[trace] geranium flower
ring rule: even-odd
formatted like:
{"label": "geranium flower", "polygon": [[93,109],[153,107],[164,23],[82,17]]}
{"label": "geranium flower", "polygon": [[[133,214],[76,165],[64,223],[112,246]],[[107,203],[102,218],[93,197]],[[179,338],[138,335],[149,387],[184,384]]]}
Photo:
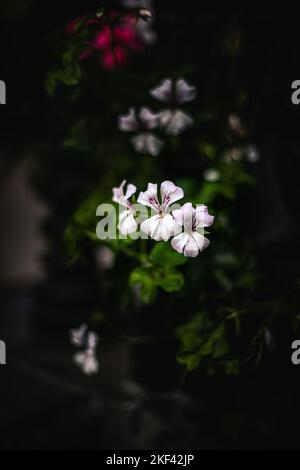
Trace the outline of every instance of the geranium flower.
{"label": "geranium flower", "polygon": [[87,350],[79,352],[74,355],[74,363],[79,366],[84,374],[89,375],[96,374],[99,370],[99,362],[96,355],[96,351],[99,340],[99,338],[97,334],[91,331],[88,336],[87,345]]}
{"label": "geranium flower", "polygon": [[187,257],[196,257],[205,249],[209,246],[210,242],[203,234],[204,230],[203,229],[212,225],[214,221],[214,216],[209,215],[207,207],[203,205],[199,206],[194,210],[192,203],[186,203],[181,209],[175,210],[172,213],[176,224],[184,228],[184,232],[176,236],[172,239],[171,244],[174,249],[179,253],[183,254]]}
{"label": "geranium flower", "polygon": [[119,218],[119,224],[118,228],[121,233],[126,236],[132,233],[136,232],[138,226],[134,218],[135,212],[132,206],[130,199],[135,193],[137,189],[134,185],[130,184],[126,187],[126,192],[123,192],[127,181],[123,181],[123,182],[119,188],[113,188],[113,202],[118,204],[124,208],[121,212]]}
{"label": "geranium flower", "polygon": [[137,116],[136,108],[130,107],[127,115],[119,116],[118,125],[119,130],[126,132],[136,132],[140,130],[141,131],[131,139],[131,142],[137,152],[147,154],[154,156],[158,156],[164,144],[157,136],[150,131],[157,127],[159,124],[159,115],[152,113],[152,111],[145,107],[141,108]]}
{"label": "geranium flower", "polygon": [[92,31],[93,36],[91,40],[87,41],[87,47],[80,55],[80,59],[84,59],[91,56],[94,52],[100,52],[102,66],[107,70],[111,71],[123,66],[128,62],[130,54],[142,51],[143,47],[143,40],[139,35],[137,29],[138,17],[133,13],[129,12],[124,14],[116,11],[104,12],[92,19],[91,15],[87,16],[85,21],[82,17],[70,23],[67,28],[67,33],[72,34],[78,32],[78,25],[84,25],[86,33],[86,27],[93,26],[100,30],[96,32]]}
{"label": "geranium flower", "polygon": [[190,115],[180,109],[180,105],[193,101],[196,97],[197,92],[195,87],[189,85],[188,82],[183,79],[179,79],[174,82],[170,79],[165,79],[160,85],[150,90],[151,96],[161,102],[169,104],[169,109],[166,109],[159,113],[160,123],[163,128],[165,128],[167,134],[173,136],[178,136],[178,135],[192,126],[194,121]]}
{"label": "geranium flower", "polygon": [[70,339],[71,343],[75,346],[80,347],[84,345],[85,337],[85,336],[87,332],[87,326],[88,325],[84,324],[77,329],[72,329],[70,332]]}
{"label": "geranium flower", "polygon": [[150,218],[141,223],[141,227],[142,231],[157,241],[163,240],[166,241],[176,233],[176,224],[171,214],[169,213],[171,205],[184,197],[184,193],[182,189],[178,187],[173,183],[169,181],[166,181],[161,184],[160,193],[160,200],[158,197],[158,185],[150,183],[148,185],[147,192],[141,192],[138,199],[138,203],[151,208],[156,214]]}

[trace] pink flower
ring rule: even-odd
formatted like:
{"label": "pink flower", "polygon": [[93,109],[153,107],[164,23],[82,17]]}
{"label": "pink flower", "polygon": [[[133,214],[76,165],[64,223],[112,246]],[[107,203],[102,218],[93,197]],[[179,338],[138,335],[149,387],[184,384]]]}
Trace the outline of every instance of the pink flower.
{"label": "pink flower", "polygon": [[121,14],[115,11],[107,12],[97,19],[86,19],[86,21],[80,18],[70,23],[67,28],[67,33],[72,34],[77,32],[81,23],[83,22],[86,34],[86,27],[91,26],[96,27],[97,31],[93,33],[92,39],[87,42],[88,46],[80,55],[80,59],[85,59],[96,52],[101,53],[101,65],[107,70],[112,71],[127,64],[131,54],[140,52],[143,48],[144,43],[138,33],[137,28],[137,18],[135,14],[129,12],[125,14]]}

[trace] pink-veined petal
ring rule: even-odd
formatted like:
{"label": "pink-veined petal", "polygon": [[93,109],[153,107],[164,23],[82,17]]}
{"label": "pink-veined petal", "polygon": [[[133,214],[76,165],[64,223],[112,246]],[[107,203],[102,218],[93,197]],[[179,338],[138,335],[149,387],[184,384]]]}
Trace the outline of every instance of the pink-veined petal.
{"label": "pink-veined petal", "polygon": [[125,196],[126,200],[127,199],[131,198],[136,192],[137,190],[136,186],[132,184],[128,184]]}
{"label": "pink-veined petal", "polygon": [[161,211],[160,210],[160,204],[158,200],[157,191],[157,184],[148,183],[147,191],[143,192],[141,192],[138,198],[137,202],[141,204],[149,207],[153,209],[157,212]]}
{"label": "pink-veined petal", "polygon": [[168,209],[170,205],[183,198],[184,197],[184,193],[182,189],[182,188],[177,187],[174,183],[169,181],[166,181],[161,184],[161,189],[162,207],[165,212]]}

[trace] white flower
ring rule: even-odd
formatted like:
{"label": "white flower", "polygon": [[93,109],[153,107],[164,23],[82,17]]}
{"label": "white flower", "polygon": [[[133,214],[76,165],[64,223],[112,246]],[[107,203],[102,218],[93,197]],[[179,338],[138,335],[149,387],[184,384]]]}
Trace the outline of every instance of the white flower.
{"label": "white flower", "polygon": [[113,202],[119,204],[123,209],[120,214],[118,227],[120,232],[124,235],[128,235],[136,232],[137,228],[138,227],[134,217],[135,216],[135,212],[130,201],[130,199],[135,193],[137,189],[134,185],[130,184],[126,187],[126,192],[123,191],[126,185],[126,181],[123,181],[119,188],[113,188]]}
{"label": "white flower", "polygon": [[157,214],[141,223],[141,227],[142,231],[157,241],[163,240],[166,241],[175,234],[177,227],[172,215],[169,213],[169,209],[172,204],[184,197],[184,193],[182,189],[176,186],[171,181],[166,181],[161,184],[160,192],[161,198],[159,199],[157,194],[158,190],[157,184],[148,183],[147,192],[141,192],[138,199],[138,203],[149,207]]}
{"label": "white flower", "polygon": [[99,363],[95,354],[93,351],[88,351],[88,350],[83,352],[79,352],[74,355],[74,363],[80,367],[82,371],[85,375],[91,375],[96,374],[99,370]]}
{"label": "white flower", "polygon": [[191,116],[180,109],[181,105],[192,101],[196,98],[197,92],[196,88],[194,86],[190,86],[187,81],[183,79],[179,79],[174,82],[170,79],[164,79],[161,84],[151,90],[150,91],[151,96],[164,103],[168,103],[171,109],[162,110],[159,115],[161,125],[166,131],[167,135],[177,136],[182,132],[186,130],[192,126],[194,121]]}
{"label": "white flower", "polygon": [[85,337],[85,336],[87,332],[87,326],[88,325],[84,324],[77,329],[72,329],[70,332],[70,339],[71,343],[75,346],[80,347],[84,345]]}
{"label": "white flower", "polygon": [[210,168],[206,170],[205,170],[203,175],[205,180],[209,182],[215,182],[219,181],[220,177],[220,173],[215,169],[214,168]]}
{"label": "white flower", "polygon": [[177,224],[184,227],[184,232],[176,236],[171,243],[173,248],[179,253],[183,254],[187,257],[196,257],[201,252],[208,247],[210,243],[209,240],[204,237],[203,233],[203,229],[212,225],[214,221],[214,216],[209,215],[207,207],[203,205],[199,206],[195,209],[193,208],[192,203],[187,203],[180,209],[173,211],[173,217]]}
{"label": "white flower", "polygon": [[114,266],[115,262],[115,255],[114,253],[109,247],[105,246],[101,246],[96,250],[95,255],[95,257],[97,265],[101,270],[105,271],[110,269]]}
{"label": "white flower", "polygon": [[90,332],[88,336],[87,343],[87,350],[79,352],[74,355],[74,363],[81,368],[83,373],[87,375],[91,375],[96,374],[99,370],[99,362],[96,356],[96,350],[98,345],[99,339],[98,335],[94,332]]}
{"label": "white flower", "polygon": [[120,116],[118,120],[118,129],[125,132],[140,132],[133,137],[131,141],[136,151],[140,153],[149,154],[153,156],[158,156],[161,151],[164,143],[150,131],[159,126],[159,115],[154,113],[146,107],[140,109],[138,116],[137,117],[136,108],[130,107],[127,115]]}

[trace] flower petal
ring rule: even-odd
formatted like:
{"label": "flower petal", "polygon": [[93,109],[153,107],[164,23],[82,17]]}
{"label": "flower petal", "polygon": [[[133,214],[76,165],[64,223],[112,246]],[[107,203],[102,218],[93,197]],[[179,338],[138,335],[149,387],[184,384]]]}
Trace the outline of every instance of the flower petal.
{"label": "flower petal", "polygon": [[185,232],[178,235],[172,239],[171,244],[175,251],[176,251],[181,254],[183,253],[184,248],[188,241],[189,237],[189,235]]}
{"label": "flower petal", "polygon": [[211,226],[214,222],[214,216],[212,216],[208,213],[208,209],[206,205],[201,205],[196,207],[196,229],[201,228],[203,228]]}
{"label": "flower petal", "polygon": [[173,218],[170,214],[166,214],[162,216],[158,214],[148,219],[141,224],[141,230],[152,238],[156,241],[160,241],[162,240],[167,241],[173,236],[175,227],[175,223]]}
{"label": "flower petal", "polygon": [[118,126],[119,130],[126,132],[132,132],[137,130],[138,129],[138,125],[136,117],[136,112],[135,108],[131,107],[131,109],[130,107],[127,115],[125,115],[119,116],[118,122]]}
{"label": "flower petal", "polygon": [[174,110],[172,117],[166,127],[166,133],[169,135],[173,136],[177,136],[192,126],[194,122],[193,118],[187,114],[180,110],[176,110],[175,112]]}
{"label": "flower petal", "polygon": [[[113,202],[122,205],[124,204],[124,188],[126,184],[126,181],[123,181],[121,185],[117,188],[118,187],[113,188]],[[127,207],[127,204],[125,204],[125,207]]]}
{"label": "flower petal", "polygon": [[199,249],[198,245],[193,236],[189,236],[183,252],[186,257],[197,257],[199,254]]}
{"label": "flower petal", "polygon": [[161,152],[162,149],[165,143],[153,134],[149,132],[146,136],[146,144],[145,149],[146,147],[146,153],[147,153],[152,156],[158,156]]}
{"label": "flower petal", "polygon": [[137,202],[141,204],[149,207],[153,209],[157,212],[161,211],[160,210],[160,204],[158,200],[157,193],[157,184],[148,183],[147,191],[143,192],[141,192],[138,198]]}
{"label": "flower petal", "polygon": [[170,79],[166,79],[161,82],[161,84],[154,88],[150,90],[150,94],[151,96],[159,101],[167,103],[171,101],[172,97],[172,82]]}
{"label": "flower petal", "polygon": [[136,152],[141,153],[146,153],[147,144],[146,139],[146,133],[142,133],[135,136],[131,139],[131,142]]}
{"label": "flower petal", "polygon": [[121,212],[119,219],[119,224],[118,228],[122,235],[126,236],[136,232],[138,227],[134,217],[134,213],[130,210],[126,210]]}
{"label": "flower petal", "polygon": [[166,181],[161,184],[161,189],[162,207],[163,211],[166,211],[170,205],[183,198],[184,197],[184,193],[182,189],[182,188],[177,187],[174,183],[169,181]]}
{"label": "flower petal", "polygon": [[187,81],[183,79],[179,79],[176,83],[176,99],[178,104],[181,104],[193,101],[196,97],[197,95],[197,91],[196,87],[189,85]]}
{"label": "flower petal", "polygon": [[201,252],[205,250],[210,244],[210,241],[200,233],[196,232],[193,232],[193,238],[196,243],[198,247]]}
{"label": "flower petal", "polygon": [[126,200],[127,199],[131,198],[136,192],[137,190],[136,186],[135,186],[132,184],[128,184],[125,196]]}
{"label": "flower petal", "polygon": [[140,111],[139,116],[142,123],[146,129],[153,129],[157,127],[159,122],[159,115],[152,112],[149,108],[144,107],[140,109]]}

